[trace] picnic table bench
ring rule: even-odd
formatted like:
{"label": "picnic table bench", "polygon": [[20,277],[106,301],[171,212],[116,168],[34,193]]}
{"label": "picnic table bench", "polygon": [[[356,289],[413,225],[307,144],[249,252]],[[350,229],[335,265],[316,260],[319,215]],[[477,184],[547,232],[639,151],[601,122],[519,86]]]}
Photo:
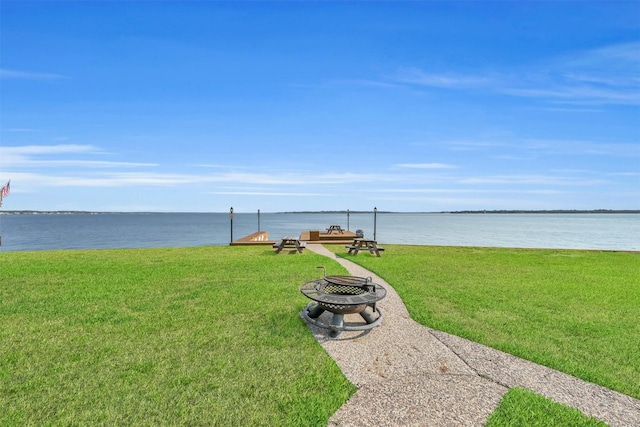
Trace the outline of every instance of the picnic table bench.
{"label": "picnic table bench", "polygon": [[328,229],[327,227],[327,234],[332,234],[333,231],[335,231],[341,234],[343,234],[344,230],[340,225],[330,225]]}
{"label": "picnic table bench", "polygon": [[351,245],[345,245],[345,248],[349,249],[348,253],[351,254],[357,255],[360,250],[368,250],[371,254],[375,254],[377,257],[381,257],[380,252],[382,252],[386,249],[377,245],[377,241],[369,239],[360,238],[356,238]]}
{"label": "picnic table bench", "polygon": [[301,242],[298,237],[290,236],[286,236],[279,242],[274,243],[272,247],[276,249],[276,253],[280,253],[281,250],[285,248],[295,248],[301,254],[306,246],[306,242]]}

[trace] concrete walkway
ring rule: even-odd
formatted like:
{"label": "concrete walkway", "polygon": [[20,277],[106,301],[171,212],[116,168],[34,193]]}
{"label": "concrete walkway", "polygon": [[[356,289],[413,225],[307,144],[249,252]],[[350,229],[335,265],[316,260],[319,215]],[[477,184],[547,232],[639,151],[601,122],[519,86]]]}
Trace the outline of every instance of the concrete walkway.
{"label": "concrete walkway", "polygon": [[[336,255],[320,244],[307,244],[308,249],[337,261],[354,276],[369,277],[387,289],[387,297],[378,303],[384,317],[381,325],[368,331],[343,332],[335,339],[329,338],[327,330],[309,325],[315,337],[358,390],[329,420],[329,426],[481,426],[495,409],[503,395],[512,387],[524,387],[560,403],[574,407],[613,426],[640,426],[640,401],[631,397],[467,340],[422,326],[411,320],[403,303],[393,288],[381,278],[369,271]],[[345,316],[345,323],[362,323],[362,319],[358,314]],[[324,313],[319,320],[329,324],[331,313]]]}

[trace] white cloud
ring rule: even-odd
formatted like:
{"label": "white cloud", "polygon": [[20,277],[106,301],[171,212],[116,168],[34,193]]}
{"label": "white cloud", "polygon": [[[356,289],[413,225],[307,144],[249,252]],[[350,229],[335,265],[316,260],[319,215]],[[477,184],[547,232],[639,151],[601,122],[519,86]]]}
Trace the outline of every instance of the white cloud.
{"label": "white cloud", "polygon": [[523,97],[537,98],[541,98],[551,102],[560,103],[567,103],[581,105],[618,104],[627,105],[635,105],[640,104],[640,94],[637,89],[625,87],[601,88],[597,88],[591,85],[584,84],[579,86],[574,82],[568,80],[559,84],[551,85],[547,88],[536,87],[506,88],[501,91],[506,94]]}
{"label": "white cloud", "polygon": [[0,154],[7,155],[26,155],[45,154],[68,153],[76,153],[99,152],[98,148],[91,145],[58,144],[60,145],[38,145],[16,146],[6,146],[4,147],[0,146]]}
{"label": "white cloud", "polygon": [[462,184],[481,185],[489,184],[490,185],[500,184],[521,185],[538,185],[575,186],[591,186],[604,184],[604,180],[586,180],[582,179],[559,176],[529,175],[521,175],[486,176],[461,178],[457,181]]}
{"label": "white cloud", "polygon": [[460,75],[451,73],[445,74],[428,73],[418,68],[413,67],[401,69],[391,78],[398,82],[412,85],[427,86],[445,88],[462,88],[475,87],[487,84],[491,80],[486,76],[480,76]]}
{"label": "white cloud", "polygon": [[463,75],[450,72],[436,73],[414,67],[401,69],[387,79],[394,84],[422,87],[432,87],[454,89],[475,89],[513,96],[539,99],[549,103],[579,105],[640,105],[640,42],[608,46],[588,51],[584,51],[558,58],[552,58],[519,70],[502,70],[485,74]]}
{"label": "white cloud", "polygon": [[97,147],[90,145],[61,144],[48,146],[40,145],[16,146],[0,147],[0,158],[4,169],[15,168],[20,167],[25,168],[54,167],[74,167],[97,168],[134,167],[144,167],[157,166],[156,164],[148,163],[124,162],[102,161],[79,159],[47,159],[41,160],[41,156],[67,154],[104,154]]}
{"label": "white cloud", "polygon": [[320,193],[314,192],[284,192],[262,191],[214,191],[212,192],[208,192],[205,194],[226,195],[256,196],[269,196],[288,197],[315,196],[313,197],[327,196],[327,194]]}
{"label": "white cloud", "polygon": [[67,79],[68,77],[59,74],[51,73],[34,72],[13,70],[4,69],[0,69],[0,79],[16,79],[39,80],[50,80]]}
{"label": "white cloud", "polygon": [[396,164],[396,166],[401,168],[420,169],[453,169],[458,167],[453,165],[448,164],[438,163],[403,163],[401,164]]}
{"label": "white cloud", "polygon": [[467,193],[476,194],[480,193],[483,194],[510,194],[514,193],[521,194],[557,194],[562,193],[564,191],[548,189],[532,189],[528,190],[520,189],[487,189],[469,188],[465,189],[455,188],[448,188],[428,189],[422,188],[416,189],[396,188],[394,189],[389,189],[377,190],[376,192],[384,193],[411,194],[469,194]]}
{"label": "white cloud", "polygon": [[2,129],[3,131],[8,132],[34,132],[38,131],[37,129],[27,128],[5,128],[7,129]]}

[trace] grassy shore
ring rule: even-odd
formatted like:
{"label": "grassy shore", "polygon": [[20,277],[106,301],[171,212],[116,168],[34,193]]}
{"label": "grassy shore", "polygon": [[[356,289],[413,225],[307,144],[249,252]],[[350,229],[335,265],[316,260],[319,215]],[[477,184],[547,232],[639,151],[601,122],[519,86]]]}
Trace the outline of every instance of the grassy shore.
{"label": "grassy shore", "polygon": [[640,253],[591,251],[385,245],[387,249],[383,257],[377,258],[365,253],[355,256],[346,254],[343,246],[331,246],[332,250],[385,278],[401,296],[413,318],[424,325],[472,340],[621,392],[640,399],[640,348],[637,341],[640,336]]}
{"label": "grassy shore", "polygon": [[[321,426],[355,391],[297,315],[308,300],[298,292],[301,284],[318,276],[319,256],[307,252],[299,256],[275,255],[267,248],[208,247],[204,248],[0,253],[0,343],[0,425],[142,425]],[[333,266],[333,274],[345,273],[338,264]]]}
{"label": "grassy shore", "polygon": [[[315,266],[327,265],[327,274],[345,274],[341,265],[312,253],[275,255],[269,247],[210,247],[202,248],[28,252],[0,253],[0,425],[246,425],[321,426],[355,391],[297,316],[308,300],[299,293],[299,285],[322,274]],[[363,254],[350,258],[382,276],[400,293],[415,319],[429,326],[482,342],[637,397],[639,369],[637,308],[640,304],[640,287],[636,273],[640,266],[640,254],[597,252],[423,247],[391,245],[381,259]],[[524,419],[528,425],[598,425],[578,412],[521,390],[512,390],[489,421],[490,426],[511,425]],[[343,246],[332,248],[345,257]]]}

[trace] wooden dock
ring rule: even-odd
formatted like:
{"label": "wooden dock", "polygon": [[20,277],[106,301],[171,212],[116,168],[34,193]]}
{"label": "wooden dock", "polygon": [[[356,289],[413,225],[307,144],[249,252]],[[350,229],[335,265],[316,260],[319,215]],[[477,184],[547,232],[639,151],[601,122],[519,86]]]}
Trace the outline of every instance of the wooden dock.
{"label": "wooden dock", "polygon": [[345,230],[341,233],[335,233],[328,234],[324,231],[311,230],[313,231],[305,231],[301,232],[300,236],[300,240],[306,241],[309,243],[321,243],[334,244],[351,244],[356,236],[355,232]]}
{"label": "wooden dock", "polygon": [[[341,233],[335,233],[328,234],[323,230],[310,230],[308,231],[302,231],[299,236],[299,240],[311,244],[317,243],[320,244],[351,244],[356,236],[354,232],[346,230]],[[274,240],[270,239],[267,231],[260,231],[241,238],[230,243],[231,246],[254,245],[272,245],[281,239]]]}

